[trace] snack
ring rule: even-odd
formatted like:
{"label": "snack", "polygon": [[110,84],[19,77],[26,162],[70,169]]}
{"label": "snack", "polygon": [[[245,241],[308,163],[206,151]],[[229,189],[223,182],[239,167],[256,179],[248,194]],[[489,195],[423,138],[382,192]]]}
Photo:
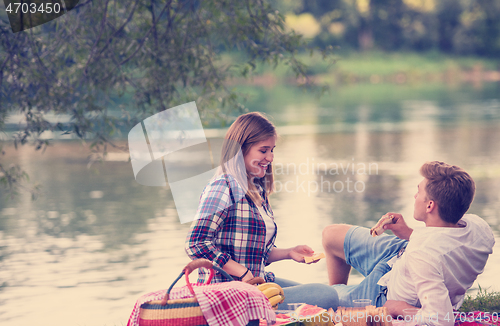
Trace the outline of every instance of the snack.
{"label": "snack", "polygon": [[394,216],[392,215],[387,214],[383,216],[382,217],[377,223],[370,231],[370,233],[372,236],[373,237],[380,235],[385,231],[383,227],[385,225],[389,224],[394,223],[394,219],[393,221]]}
{"label": "snack", "polygon": [[310,256],[304,257],[305,263],[309,263],[320,260],[320,259],[325,258],[325,254],[323,253],[320,253],[316,254],[312,255],[314,256]]}
{"label": "snack", "polygon": [[270,282],[268,283],[264,283],[257,286],[257,287],[268,299],[271,305],[275,311],[278,307],[278,304],[282,303],[285,299],[284,295],[283,290],[279,285],[275,283]]}
{"label": "snack", "polygon": [[304,326],[331,326],[335,325],[334,318],[333,314],[334,314],[333,310],[329,311],[320,307],[306,304],[304,304],[297,308],[293,314],[293,317],[297,320]]}

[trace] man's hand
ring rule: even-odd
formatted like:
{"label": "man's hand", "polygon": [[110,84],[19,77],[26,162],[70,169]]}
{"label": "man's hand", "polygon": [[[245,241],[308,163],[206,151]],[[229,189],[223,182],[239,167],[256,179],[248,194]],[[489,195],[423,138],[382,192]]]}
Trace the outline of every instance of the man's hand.
{"label": "man's hand", "polygon": [[289,255],[291,259],[295,260],[296,262],[303,263],[305,262],[304,257],[305,256],[311,256],[314,254],[314,250],[312,250],[309,246],[305,245],[299,245],[291,249]]}
{"label": "man's hand", "polygon": [[404,317],[403,309],[413,308],[417,308],[415,307],[410,305],[404,301],[391,300],[387,300],[385,304],[384,303],[384,307],[386,307],[393,318]]}
{"label": "man's hand", "polygon": [[403,216],[401,214],[389,212],[388,215],[393,215],[393,223],[384,225],[384,230],[391,230],[398,238],[406,240],[409,240],[410,236],[413,231],[413,229],[409,228],[404,220]]}

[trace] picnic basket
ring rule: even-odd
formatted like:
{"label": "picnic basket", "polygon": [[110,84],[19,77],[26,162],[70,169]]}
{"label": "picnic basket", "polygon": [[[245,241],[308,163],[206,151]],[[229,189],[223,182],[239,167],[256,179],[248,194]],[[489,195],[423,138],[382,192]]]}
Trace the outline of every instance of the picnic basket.
{"label": "picnic basket", "polygon": [[[220,273],[231,282],[233,279],[230,275],[220,268],[212,264],[209,260],[203,259],[197,259],[189,263],[183,270],[168,289],[162,300],[155,300],[144,303],[140,306],[139,321],[139,326],[209,326],[203,314],[188,277],[191,272],[201,267],[209,269],[210,273],[209,277],[206,283],[210,283],[216,271]],[[184,299],[169,300],[170,293],[175,284],[185,275],[187,286],[193,297]],[[259,320],[251,320],[246,326],[259,326]]]}

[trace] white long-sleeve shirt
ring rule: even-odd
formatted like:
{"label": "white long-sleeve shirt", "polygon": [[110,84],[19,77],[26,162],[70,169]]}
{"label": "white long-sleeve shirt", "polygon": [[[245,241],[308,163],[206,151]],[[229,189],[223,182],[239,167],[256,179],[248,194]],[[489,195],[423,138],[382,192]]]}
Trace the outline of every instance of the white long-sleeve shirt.
{"label": "white long-sleeve shirt", "polygon": [[378,284],[388,286],[387,299],[404,301],[413,306],[421,307],[417,315],[424,319],[425,323],[431,325],[454,325],[453,308],[458,309],[462,304],[466,290],[470,288],[479,274],[483,272],[486,262],[495,242],[493,233],[487,223],[476,215],[467,214],[459,222],[460,228],[436,227],[427,227],[415,228],[404,253],[401,257],[387,263],[392,264],[392,269],[379,280]]}

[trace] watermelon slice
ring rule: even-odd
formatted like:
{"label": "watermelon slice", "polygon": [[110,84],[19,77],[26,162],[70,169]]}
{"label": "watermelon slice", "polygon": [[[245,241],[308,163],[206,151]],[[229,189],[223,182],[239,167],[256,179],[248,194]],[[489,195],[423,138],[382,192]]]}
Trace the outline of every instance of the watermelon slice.
{"label": "watermelon slice", "polygon": [[[301,326],[301,323],[295,319],[291,319],[289,315],[285,314],[276,314],[276,323],[272,325],[275,326]],[[260,322],[259,326],[268,326],[267,322],[263,319],[261,319]]]}
{"label": "watermelon slice", "polygon": [[285,317],[287,318],[280,318],[277,314],[276,319],[276,324],[273,325],[276,326],[278,325],[283,326],[299,326],[301,325],[299,321],[293,320],[288,316]]}
{"label": "watermelon slice", "polygon": [[334,325],[334,316],[330,315],[334,312],[329,313],[327,310],[320,307],[306,304],[303,304],[295,310],[295,311],[291,316],[291,318],[299,321],[305,326],[330,326]]}

